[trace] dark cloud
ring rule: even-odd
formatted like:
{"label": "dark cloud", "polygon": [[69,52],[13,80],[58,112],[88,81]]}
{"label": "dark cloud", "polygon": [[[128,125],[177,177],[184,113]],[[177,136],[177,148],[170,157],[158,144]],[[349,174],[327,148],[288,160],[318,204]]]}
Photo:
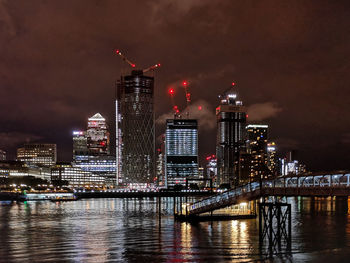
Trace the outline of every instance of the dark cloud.
{"label": "dark cloud", "polygon": [[20,145],[20,144],[34,142],[44,138],[34,134],[25,133],[21,132],[1,132],[0,135],[0,147],[5,148],[16,147]]}
{"label": "dark cloud", "polygon": [[269,118],[275,117],[278,113],[282,111],[282,109],[274,103],[270,102],[265,102],[267,103],[260,103],[251,105],[247,108],[248,118],[249,121],[261,121],[265,120]]}
{"label": "dark cloud", "polygon": [[[121,74],[130,70],[120,59],[112,54],[112,49],[119,48],[142,69],[159,61],[163,67],[156,72],[156,93],[155,98],[156,118],[171,110],[171,102],[167,95],[167,88],[171,85],[180,90],[179,84],[184,78],[189,81],[194,102],[204,101],[208,110],[207,123],[202,123],[204,116],[198,116],[203,127],[200,137],[206,143],[201,143],[200,150],[202,155],[215,152],[215,124],[210,123],[218,102],[217,95],[227,89],[232,81],[236,82],[242,100],[248,107],[250,120],[264,121],[269,124],[271,138],[297,142],[289,147],[296,147],[306,164],[314,170],[348,168],[347,146],[340,143],[350,127],[348,116],[350,101],[349,78],[350,58],[350,6],[348,1],[301,1],[280,1],[274,0],[252,1],[166,0],[129,1],[95,0],[57,1],[36,0],[30,1],[0,0],[0,133],[13,134],[19,131],[40,137],[40,141],[54,141],[58,143],[59,159],[71,159],[71,130],[77,128],[85,128],[87,117],[100,111],[108,120],[113,133],[115,82]],[[176,94],[175,103],[183,109],[185,105],[184,99]],[[163,126],[157,125],[157,136],[165,131]],[[3,146],[6,150],[14,152],[15,146]]]}
{"label": "dark cloud", "polygon": [[[198,124],[201,129],[207,131],[213,131],[214,128],[216,128],[216,121],[215,110],[207,101],[201,100],[197,100],[192,103],[187,107],[179,113],[183,119],[184,118],[185,118],[196,119],[198,120]],[[174,117],[174,113],[173,111],[169,111],[168,113],[163,114],[157,118],[156,122],[160,127],[166,123],[166,119],[170,119]]]}

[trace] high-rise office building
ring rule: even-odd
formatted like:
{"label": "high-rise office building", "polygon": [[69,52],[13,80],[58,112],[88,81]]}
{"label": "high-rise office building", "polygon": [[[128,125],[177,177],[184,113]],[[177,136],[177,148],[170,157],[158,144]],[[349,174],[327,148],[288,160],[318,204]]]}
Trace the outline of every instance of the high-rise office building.
{"label": "high-rise office building", "polygon": [[217,143],[216,143],[218,175],[218,183],[232,186],[239,184],[239,154],[245,143],[244,132],[246,121],[246,110],[243,105],[242,101],[238,100],[238,96],[235,88],[233,87],[226,91],[223,95],[219,96],[220,100],[220,105],[216,108],[217,124]]}
{"label": "high-rise office building", "polygon": [[270,174],[267,167],[267,143],[268,129],[268,125],[254,124],[250,124],[246,126],[247,142],[247,149],[251,156],[250,181],[257,181],[264,178],[269,176]]}
{"label": "high-rise office building", "polygon": [[186,178],[198,178],[198,129],[197,120],[185,119],[169,119],[166,121],[167,129],[166,127],[165,150],[165,162],[166,184],[168,188],[174,187],[177,183],[184,186],[186,183]]}
{"label": "high-rise office building", "polygon": [[88,153],[87,142],[86,131],[73,131],[73,161],[75,162],[79,162],[88,160]]}
{"label": "high-rise office building", "polygon": [[[206,157],[206,178],[212,180],[212,185],[216,187],[217,185],[217,159],[215,155],[210,155]],[[207,187],[208,186],[211,184],[207,183]]]}
{"label": "high-rise office building", "polygon": [[6,160],[6,152],[2,150],[0,150],[0,162],[2,160]]}
{"label": "high-rise office building", "polygon": [[252,169],[252,155],[248,152],[245,150],[241,151],[240,150],[239,159],[239,182],[238,184],[240,185],[248,183],[252,181],[251,175]]}
{"label": "high-rise office building", "polygon": [[149,76],[144,75],[143,70],[133,70],[130,75],[122,76],[117,85],[116,114],[116,149],[117,171],[118,183],[122,182],[128,184],[139,185],[143,187],[154,183],[156,171],[155,150],[154,101],[154,78]]}
{"label": "high-rise office building", "polygon": [[96,113],[95,115],[89,118],[88,119],[88,125],[86,133],[87,144],[88,152],[90,156],[94,156],[108,155],[110,152],[109,148],[110,146],[109,135],[105,118],[99,113]]}
{"label": "high-rise office building", "polygon": [[110,146],[109,133],[105,118],[100,113],[96,113],[93,117],[88,118],[87,129],[86,131],[73,131],[73,166],[81,169],[82,171],[97,175],[105,179],[105,185],[112,186],[116,184],[116,162],[115,157],[110,155]]}
{"label": "high-rise office building", "polygon": [[294,150],[288,152],[285,158],[279,158],[278,163],[278,173],[283,176],[292,174],[299,175],[306,172],[306,166],[298,161],[297,159],[296,161],[296,155],[298,153]]}
{"label": "high-rise office building", "polygon": [[275,142],[271,142],[267,144],[267,164],[268,168],[271,172],[271,174],[275,175],[277,171],[277,157],[276,153],[277,149]]}
{"label": "high-rise office building", "polygon": [[37,164],[46,166],[50,166],[56,163],[57,159],[57,151],[56,144],[25,144],[24,147],[20,148],[17,149],[17,160],[25,162],[29,164]]}
{"label": "high-rise office building", "polygon": [[164,164],[165,166],[164,158],[164,154],[161,150],[160,148],[158,149],[157,150],[157,172],[156,174],[157,178],[158,186],[163,187],[165,184],[165,178],[164,173],[165,175],[165,169]]}

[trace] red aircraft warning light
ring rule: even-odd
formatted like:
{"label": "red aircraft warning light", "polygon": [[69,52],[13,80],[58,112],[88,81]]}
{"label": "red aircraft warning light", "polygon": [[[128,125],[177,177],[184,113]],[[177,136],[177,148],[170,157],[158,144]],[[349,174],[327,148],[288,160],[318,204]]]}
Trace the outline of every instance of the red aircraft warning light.
{"label": "red aircraft warning light", "polygon": [[171,88],[170,87],[169,92],[170,95],[174,95],[174,90],[175,89]]}
{"label": "red aircraft warning light", "polygon": [[235,82],[232,82],[232,86],[235,86]]}
{"label": "red aircraft warning light", "polygon": [[198,106],[198,110],[202,110],[202,106]]}
{"label": "red aircraft warning light", "polygon": [[183,81],[182,84],[183,86],[187,86],[188,84],[188,82],[187,81]]}

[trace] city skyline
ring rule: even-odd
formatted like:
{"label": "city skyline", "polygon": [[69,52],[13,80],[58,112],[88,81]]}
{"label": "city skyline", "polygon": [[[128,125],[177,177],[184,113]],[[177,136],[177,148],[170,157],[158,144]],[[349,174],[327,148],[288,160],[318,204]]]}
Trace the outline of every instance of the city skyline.
{"label": "city skyline", "polygon": [[[0,9],[4,15],[0,41],[5,48],[0,52],[2,73],[0,77],[1,89],[0,110],[3,116],[0,122],[0,149],[7,151],[10,158],[15,156],[15,149],[27,142],[57,143],[58,160],[71,160],[71,131],[85,128],[85,119],[97,111],[107,118],[109,127],[114,127],[114,83],[127,66],[113,54],[113,49],[120,48],[139,66],[148,66],[149,62],[160,62],[163,66],[155,75],[155,113],[157,119],[171,110],[170,98],[165,97],[170,86],[180,91],[180,82],[188,80],[191,90],[193,104],[203,105],[203,113],[199,113],[199,156],[203,157],[215,153],[215,117],[212,125],[201,125],[205,116],[215,116],[215,108],[218,103],[217,95],[227,89],[232,81],[237,83],[241,97],[248,109],[249,121],[262,121],[270,126],[270,139],[276,142],[279,151],[298,150],[299,158],[311,170],[325,170],[346,169],[350,158],[347,149],[350,141],[349,126],[347,119],[349,92],[346,88],[349,82],[346,72],[349,66],[347,47],[350,41],[347,31],[349,27],[347,2],[336,2],[326,1],[320,6],[317,1],[285,3],[264,1],[253,5],[233,3],[190,2],[183,4],[164,2],[118,4],[111,2],[96,5],[92,2],[84,2],[84,6],[103,20],[97,20],[80,9],[81,3],[66,5],[62,3],[42,3],[41,7],[7,1],[1,4]],[[148,11],[151,19],[146,19],[143,15],[130,17],[123,11],[135,8],[139,12]],[[183,109],[186,102],[179,96],[174,97]],[[164,131],[157,121],[157,137]],[[168,15],[166,11],[170,6],[174,14]],[[208,143],[200,144],[204,137]],[[283,23],[276,23],[284,16]],[[246,17],[255,17],[250,22]],[[142,24],[142,33],[137,34]]]}

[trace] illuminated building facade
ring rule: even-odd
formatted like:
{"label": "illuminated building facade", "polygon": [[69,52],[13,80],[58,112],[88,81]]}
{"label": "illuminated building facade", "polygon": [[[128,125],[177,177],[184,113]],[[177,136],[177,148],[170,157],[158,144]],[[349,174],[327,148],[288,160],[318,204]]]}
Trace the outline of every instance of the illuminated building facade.
{"label": "illuminated building facade", "polygon": [[6,152],[2,150],[0,150],[0,162],[2,160],[6,160]]}
{"label": "illuminated building facade", "polygon": [[[213,185],[214,186],[216,187],[217,185],[217,159],[215,155],[211,155],[206,157],[206,175],[207,179],[212,179]],[[207,183],[207,186],[209,186],[209,183]]]}
{"label": "illuminated building facade", "polygon": [[88,154],[89,156],[87,145],[87,140],[86,131],[73,131],[73,161],[75,162],[79,162],[88,160]]}
{"label": "illuminated building facade", "polygon": [[116,114],[116,149],[117,173],[118,183],[122,182],[130,186],[130,184],[143,186],[153,184],[155,179],[156,171],[156,166],[154,112],[154,78],[149,76],[144,75],[142,70],[133,70],[130,75],[122,76],[117,85]]}
{"label": "illuminated building facade", "polygon": [[157,172],[156,176],[157,176],[158,185],[162,187],[163,186],[165,185],[165,178],[164,173],[165,175],[165,170],[164,163],[165,165],[164,158],[164,154],[161,149],[158,149],[157,152]]}
{"label": "illuminated building facade", "polygon": [[83,188],[101,187],[105,185],[105,178],[89,172],[83,170],[78,167],[74,167],[69,163],[59,163],[51,168],[51,180],[54,184],[54,182],[67,182],[68,186],[75,187],[85,187]]}
{"label": "illuminated building facade", "polygon": [[271,142],[267,144],[267,164],[268,168],[274,176],[276,174],[277,170],[277,154],[276,156],[277,149],[276,144],[273,142]]}
{"label": "illuminated building facade", "polygon": [[241,151],[239,157],[239,183],[240,185],[245,184],[251,182],[254,178],[253,179],[251,175],[252,171],[252,154],[249,153],[245,151]]}
{"label": "illuminated building facade", "polygon": [[239,153],[245,143],[244,130],[246,122],[246,110],[243,105],[242,101],[238,100],[238,96],[236,91],[233,87],[226,91],[223,95],[219,96],[220,100],[220,105],[216,108],[217,126],[217,140],[216,145],[218,173],[218,184],[224,184],[232,186],[239,184]]}
{"label": "illuminated building facade", "polygon": [[114,156],[106,155],[102,155],[104,156],[89,156],[87,160],[75,163],[73,163],[73,167],[78,167],[84,171],[97,175],[104,178],[105,180],[105,185],[108,186],[114,186],[116,183],[116,160]]}
{"label": "illuminated building facade", "polygon": [[250,181],[257,181],[270,175],[267,168],[267,143],[268,129],[268,125],[254,124],[250,124],[246,126],[247,142],[247,149],[251,156]]}
{"label": "illuminated building facade", "polygon": [[17,149],[17,160],[22,161],[29,164],[37,164],[46,166],[50,166],[56,163],[57,159],[57,151],[56,144],[25,144],[24,147],[20,148]]}
{"label": "illuminated building facade", "polygon": [[87,130],[85,131],[73,131],[73,167],[81,169],[81,170],[101,177],[105,179],[105,186],[114,186],[116,183],[116,161],[115,157],[110,155],[110,142],[108,129],[105,118],[99,113],[97,113],[88,119]]}
{"label": "illuminated building facade", "polygon": [[300,163],[295,157],[296,152],[294,151],[289,151],[286,158],[280,158],[279,161],[279,171],[280,175],[284,176],[285,175],[299,175],[306,172],[306,167],[305,165]]}
{"label": "illuminated building facade", "polygon": [[88,154],[91,156],[96,156],[107,155],[110,153],[109,146],[110,148],[109,132],[108,132],[105,118],[99,113],[96,113],[96,114],[88,119],[88,125],[86,133],[86,135]]}
{"label": "illuminated building facade", "polygon": [[186,178],[198,178],[198,129],[197,120],[185,119],[169,119],[166,121],[167,129],[166,127],[165,148],[165,159],[166,187],[171,188],[178,184],[184,186],[186,183]]}
{"label": "illuminated building facade", "polygon": [[50,181],[51,177],[51,174],[50,167],[42,166],[30,165],[26,163],[19,161],[1,161],[0,164],[0,178],[22,177],[33,177],[42,179]]}

